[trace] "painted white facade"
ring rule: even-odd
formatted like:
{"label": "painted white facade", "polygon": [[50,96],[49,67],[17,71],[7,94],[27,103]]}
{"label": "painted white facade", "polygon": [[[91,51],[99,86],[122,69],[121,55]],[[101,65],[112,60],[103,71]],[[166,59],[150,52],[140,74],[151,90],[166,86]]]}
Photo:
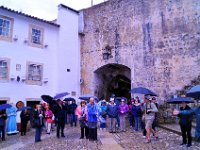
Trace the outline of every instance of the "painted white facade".
{"label": "painted white facade", "polygon": [[[15,36],[19,39],[16,41],[12,40],[12,42],[0,40],[0,58],[10,58],[10,74],[9,78],[14,77],[15,80],[4,81],[0,81],[0,99],[7,96],[14,105],[19,101],[23,101],[25,105],[28,98],[39,99],[41,95],[46,94],[53,96],[57,93],[62,92],[67,92],[71,93],[73,90],[76,94],[77,98],[80,94],[80,57],[78,27],[78,13],[68,9],[61,4],[59,7],[57,22],[61,27],[56,26],[40,20],[18,14],[18,13],[1,9],[0,10],[0,15],[15,19],[14,20],[13,33],[13,39]],[[29,85],[21,81],[17,83],[16,79],[18,75],[21,79],[26,76],[26,62],[28,61],[35,62],[43,64],[43,79],[48,77],[48,82],[41,85]],[[49,46],[46,48],[39,48],[33,47],[24,42],[25,39],[28,39],[29,31],[29,25],[31,24],[36,25],[44,29],[44,44]],[[16,70],[16,64],[21,64],[21,70],[19,71]],[[70,69],[70,72],[67,72],[67,69]]]}

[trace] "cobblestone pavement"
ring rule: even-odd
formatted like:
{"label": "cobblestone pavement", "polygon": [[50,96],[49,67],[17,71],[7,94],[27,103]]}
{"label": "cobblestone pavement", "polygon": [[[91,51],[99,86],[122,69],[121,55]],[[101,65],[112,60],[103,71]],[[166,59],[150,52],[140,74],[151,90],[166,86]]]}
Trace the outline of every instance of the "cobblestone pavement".
{"label": "cobblestone pavement", "polygon": [[158,128],[158,133],[159,139],[157,140],[154,138],[152,138],[151,143],[146,144],[146,139],[144,138],[143,137],[141,132],[133,132],[133,131],[129,129],[127,132],[122,132],[115,134],[114,135],[114,139],[126,150],[200,150],[200,143],[192,141],[192,145],[189,149],[185,146],[180,146],[180,145],[182,141],[182,137],[172,132],[167,131],[160,128]]}
{"label": "cobblestone pavement", "polygon": [[[27,133],[27,135],[22,137],[18,134],[18,135],[7,136],[7,138],[5,142],[0,142],[0,149],[5,150],[59,150],[63,149],[68,150],[103,150],[102,147],[101,141],[99,140],[96,142],[92,142],[85,139],[81,140],[79,139],[80,135],[80,128],[78,127],[72,127],[72,128],[67,126],[65,129],[65,136],[67,137],[63,138],[57,139],[54,130],[52,134],[48,135],[43,132],[42,137],[42,141],[38,143],[34,143],[34,130],[31,130],[33,131]],[[114,139],[126,150],[181,150],[188,149],[185,147],[180,147],[179,145],[181,142],[181,137],[178,135],[168,131],[159,128],[159,140],[152,139],[152,141],[150,144],[146,144],[144,139],[143,138],[141,133],[139,132],[133,132],[129,129],[127,132],[123,132],[112,134]],[[188,150],[200,150],[200,143],[194,142],[193,141],[193,145],[190,149],[189,147]],[[102,132],[101,130],[101,134],[105,134]]]}

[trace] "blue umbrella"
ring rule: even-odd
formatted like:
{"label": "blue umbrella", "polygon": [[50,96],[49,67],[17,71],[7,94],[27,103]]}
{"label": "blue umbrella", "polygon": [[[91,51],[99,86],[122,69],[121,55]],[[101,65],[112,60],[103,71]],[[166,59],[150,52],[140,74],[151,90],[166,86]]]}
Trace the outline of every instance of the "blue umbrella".
{"label": "blue umbrella", "polygon": [[13,106],[9,104],[3,104],[1,105],[0,106],[0,110],[5,110],[3,109],[11,108]]}
{"label": "blue umbrella", "polygon": [[156,94],[150,90],[146,88],[140,87],[136,88],[131,89],[130,93],[137,94],[141,94],[153,96],[157,96],[157,94]]}
{"label": "blue umbrella", "polygon": [[62,92],[64,93],[59,93],[54,96],[53,99],[59,99],[66,96],[66,95],[70,95],[69,94],[68,92]]}
{"label": "blue umbrella", "polygon": [[167,101],[167,103],[175,104],[179,104],[183,102],[188,103],[194,103],[194,102],[191,98],[187,97],[178,97],[176,98],[172,98]]}
{"label": "blue umbrella", "polygon": [[29,109],[30,109],[32,108],[28,106],[24,106],[20,108],[16,111],[21,111]]}
{"label": "blue umbrella", "polygon": [[75,101],[75,99],[71,97],[68,97],[63,100],[65,101]]}
{"label": "blue umbrella", "polygon": [[98,100],[99,99],[95,96],[90,95],[88,94],[89,95],[84,95],[79,97],[79,99],[88,101],[92,96],[97,102]]}
{"label": "blue umbrella", "polygon": [[197,99],[199,99],[200,97],[200,85],[198,85],[193,87],[187,92],[186,96],[191,97]]}

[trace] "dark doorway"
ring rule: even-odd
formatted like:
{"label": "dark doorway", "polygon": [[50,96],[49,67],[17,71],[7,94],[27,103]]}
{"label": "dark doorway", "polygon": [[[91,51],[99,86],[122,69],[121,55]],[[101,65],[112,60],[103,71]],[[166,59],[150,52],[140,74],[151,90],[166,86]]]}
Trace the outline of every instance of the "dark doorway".
{"label": "dark doorway", "polygon": [[0,100],[0,105],[3,104],[7,104],[7,100]]}
{"label": "dark doorway", "polygon": [[27,101],[27,106],[31,107],[33,111],[35,109],[37,104],[40,104],[40,101]]}
{"label": "dark doorway", "polygon": [[109,97],[114,94],[117,97],[125,97],[128,99],[132,98],[131,97],[131,95],[129,92],[131,88],[131,69],[126,66],[118,64],[108,64],[106,65],[101,67],[95,71],[95,95],[97,95],[100,99],[104,99],[109,100]]}

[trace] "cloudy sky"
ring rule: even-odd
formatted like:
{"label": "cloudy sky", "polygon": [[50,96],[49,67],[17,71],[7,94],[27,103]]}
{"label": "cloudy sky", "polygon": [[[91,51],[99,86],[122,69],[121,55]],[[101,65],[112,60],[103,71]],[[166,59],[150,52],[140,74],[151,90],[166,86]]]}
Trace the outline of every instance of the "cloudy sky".
{"label": "cloudy sky", "polygon": [[[21,11],[27,14],[40,18],[48,20],[55,20],[53,19],[57,18],[57,6],[62,3],[63,4],[68,6],[76,10],[80,10],[80,9],[89,7],[91,6],[91,2],[92,0],[0,0],[0,6],[4,6],[18,11]],[[93,2],[94,5],[102,2],[107,0],[93,0]]]}

